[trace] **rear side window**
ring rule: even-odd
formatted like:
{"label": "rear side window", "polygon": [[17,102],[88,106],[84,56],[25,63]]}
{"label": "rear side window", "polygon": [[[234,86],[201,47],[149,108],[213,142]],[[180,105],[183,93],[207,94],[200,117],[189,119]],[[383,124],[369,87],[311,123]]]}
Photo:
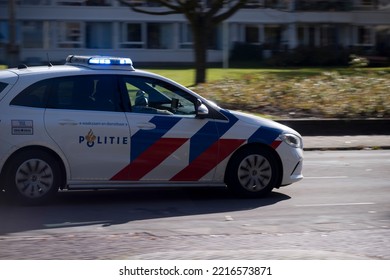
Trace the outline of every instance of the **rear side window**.
{"label": "rear side window", "polygon": [[0,83],[0,93],[3,91],[8,84],[1,82]]}
{"label": "rear side window", "polygon": [[114,75],[84,75],[82,76],[72,76],[43,80],[28,87],[19,94],[11,101],[11,105],[43,108],[81,110],[110,111],[121,111],[120,100],[120,93],[116,76]]}
{"label": "rear side window", "polygon": [[86,75],[84,76],[72,76],[53,79],[48,105],[47,107],[53,109],[91,110],[100,111],[120,111],[119,97],[120,95],[116,76],[112,75]]}
{"label": "rear side window", "polygon": [[20,93],[11,101],[10,105],[24,106],[28,107],[45,108],[46,104],[48,91],[50,87],[50,80],[45,80],[36,83],[28,87]]}

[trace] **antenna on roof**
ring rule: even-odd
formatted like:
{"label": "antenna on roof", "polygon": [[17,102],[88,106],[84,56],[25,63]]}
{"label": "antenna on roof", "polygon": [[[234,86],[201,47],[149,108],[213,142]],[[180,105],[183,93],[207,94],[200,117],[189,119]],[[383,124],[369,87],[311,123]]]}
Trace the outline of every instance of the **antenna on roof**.
{"label": "antenna on roof", "polygon": [[50,61],[49,54],[47,53],[46,52],[48,64],[48,67],[52,67],[53,66],[51,62]]}

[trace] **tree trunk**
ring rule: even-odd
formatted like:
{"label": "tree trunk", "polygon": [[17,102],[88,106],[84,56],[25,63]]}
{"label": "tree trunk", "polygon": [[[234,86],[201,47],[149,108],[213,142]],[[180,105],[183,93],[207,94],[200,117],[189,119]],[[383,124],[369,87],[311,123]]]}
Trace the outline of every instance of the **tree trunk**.
{"label": "tree trunk", "polygon": [[15,12],[15,7],[16,3],[15,0],[9,0],[8,7],[8,23],[9,41],[6,47],[7,53],[7,61],[8,67],[12,68],[17,66],[19,59],[19,48],[16,43],[16,33]]}
{"label": "tree trunk", "polygon": [[195,81],[195,85],[201,83],[206,83],[206,73],[207,55],[208,37],[210,33],[211,26],[206,22],[208,22],[203,15],[199,15],[196,19],[194,23],[191,24],[192,26],[194,49],[195,68],[196,70]]}

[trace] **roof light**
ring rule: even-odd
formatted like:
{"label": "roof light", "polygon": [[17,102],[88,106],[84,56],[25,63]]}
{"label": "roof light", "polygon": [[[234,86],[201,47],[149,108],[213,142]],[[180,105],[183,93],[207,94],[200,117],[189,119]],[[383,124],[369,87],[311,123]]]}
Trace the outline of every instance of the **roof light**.
{"label": "roof light", "polygon": [[66,60],[66,64],[84,66],[95,69],[115,69],[130,70],[134,70],[131,58],[110,57],[106,56],[85,56],[69,55]]}
{"label": "roof light", "polygon": [[92,58],[91,59],[90,58],[88,62],[89,64],[98,65],[104,65],[111,64],[111,60],[106,58]]}

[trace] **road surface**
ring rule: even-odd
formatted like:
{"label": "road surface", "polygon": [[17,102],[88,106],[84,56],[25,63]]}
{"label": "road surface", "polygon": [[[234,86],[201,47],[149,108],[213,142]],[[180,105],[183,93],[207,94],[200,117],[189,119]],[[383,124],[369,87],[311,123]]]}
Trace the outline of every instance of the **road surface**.
{"label": "road surface", "polygon": [[262,199],[240,199],[233,197],[224,189],[131,190],[127,191],[65,192],[60,194],[55,202],[47,206],[23,207],[0,201],[0,259],[301,259],[390,259],[390,151],[363,150],[359,151],[314,151],[305,153],[304,173],[306,178],[298,183],[274,191],[269,197]]}

